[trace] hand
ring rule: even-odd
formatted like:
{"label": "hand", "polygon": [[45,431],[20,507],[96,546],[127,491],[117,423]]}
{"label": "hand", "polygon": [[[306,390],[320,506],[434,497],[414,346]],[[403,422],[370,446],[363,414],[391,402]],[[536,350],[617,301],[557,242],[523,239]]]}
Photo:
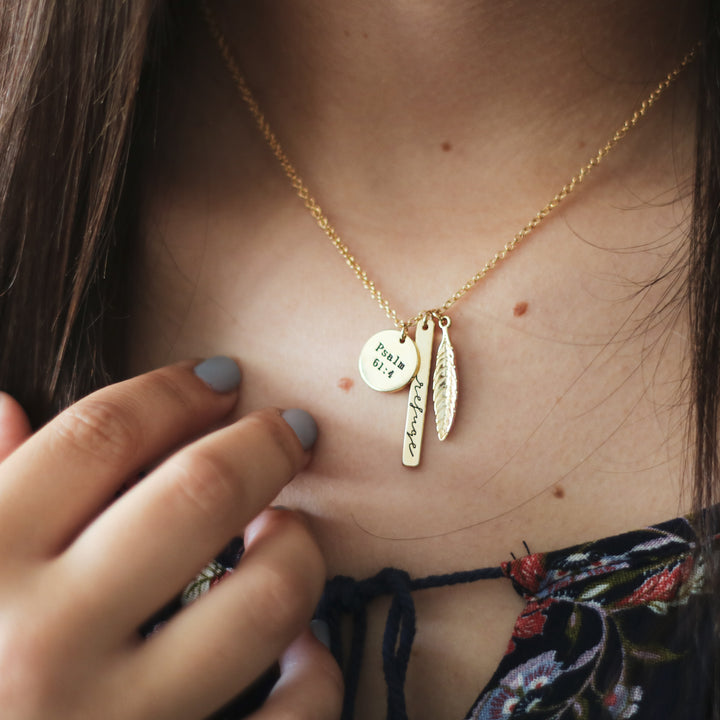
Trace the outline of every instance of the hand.
{"label": "hand", "polygon": [[31,429],[29,421],[21,406],[11,397],[5,393],[0,392],[0,463],[26,439],[31,436]]}
{"label": "hand", "polygon": [[[186,365],[168,367],[99,391],[75,404],[30,438],[29,425],[18,404],[0,394],[0,704],[3,716],[15,720],[118,719],[200,719],[226,704],[279,657],[282,675],[266,704],[251,717],[256,720],[284,717],[336,719],[341,711],[341,673],[327,650],[305,630],[325,582],[324,561],[304,522],[293,512],[263,509],[310,458],[298,435],[277,410],[260,411],[204,436],[210,426],[217,426],[235,405],[237,391],[215,392]],[[245,530],[246,551],[239,566],[207,595],[180,612],[148,640],[142,640],[136,628],[174,596],[231,538]],[[108,504],[125,481],[164,457],[164,462],[115,502]]]}

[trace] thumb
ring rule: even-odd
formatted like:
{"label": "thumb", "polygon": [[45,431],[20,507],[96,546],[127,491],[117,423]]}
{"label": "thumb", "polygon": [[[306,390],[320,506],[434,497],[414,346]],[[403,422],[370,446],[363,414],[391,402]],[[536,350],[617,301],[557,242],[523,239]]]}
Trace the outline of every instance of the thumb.
{"label": "thumb", "polygon": [[291,717],[306,720],[337,720],[341,717],[343,698],[343,681],[340,668],[331,654],[324,646],[325,641],[316,639],[314,631],[306,630],[285,652],[280,659],[280,677],[267,699],[260,709],[249,716],[246,720],[274,720]]}
{"label": "thumb", "polygon": [[22,408],[10,395],[0,391],[0,462],[18,447],[32,432],[29,420]]}

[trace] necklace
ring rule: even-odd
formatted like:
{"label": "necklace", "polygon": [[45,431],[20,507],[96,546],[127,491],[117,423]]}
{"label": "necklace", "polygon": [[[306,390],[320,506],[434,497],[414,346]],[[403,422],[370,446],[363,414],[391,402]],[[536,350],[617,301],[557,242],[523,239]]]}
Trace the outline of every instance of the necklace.
{"label": "necklace", "polygon": [[[433,404],[438,437],[442,442],[448,436],[455,418],[458,394],[458,377],[454,351],[449,334],[451,320],[447,312],[472,289],[544,221],[639,122],[658,99],[695,57],[697,45],[685,55],[679,65],[667,74],[633,113],[560,190],[466,282],[440,305],[420,312],[412,318],[403,320],[353,255],[310,192],[287,155],[252,94],[226,39],[208,3],[204,1],[202,5],[206,22],[240,94],[265,141],[281,166],[292,187],[320,228],[367,291],[394,324],[394,328],[380,331],[372,336],[364,345],[359,355],[359,371],[366,385],[380,392],[394,392],[410,386],[403,443],[402,462],[410,468],[419,464],[429,390],[435,330],[436,324],[442,333],[436,356],[433,375]],[[409,334],[415,328],[414,340]]]}

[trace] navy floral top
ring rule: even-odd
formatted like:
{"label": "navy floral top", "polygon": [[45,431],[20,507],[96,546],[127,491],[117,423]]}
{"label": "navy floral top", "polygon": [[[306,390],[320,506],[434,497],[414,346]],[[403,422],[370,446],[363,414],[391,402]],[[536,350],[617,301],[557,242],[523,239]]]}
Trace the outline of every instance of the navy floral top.
{"label": "navy floral top", "polygon": [[[531,554],[503,563],[500,567],[413,580],[404,572],[388,568],[363,582],[341,577],[329,581],[319,614],[329,621],[336,658],[351,658],[344,668],[347,694],[343,720],[352,718],[362,646],[365,605],[380,594],[393,595],[386,634],[384,664],[388,690],[388,720],[407,720],[402,689],[414,632],[414,608],[410,594],[424,588],[478,580],[484,577],[508,577],[527,604],[516,622],[506,652],[495,673],[466,715],[466,720],[601,720],[613,718],[643,720],[707,720],[712,704],[712,687],[716,676],[710,596],[706,590],[703,563],[697,551],[697,538],[688,518],[679,519],[553,552]],[[193,601],[232,570],[242,551],[236,543],[189,585],[177,606]],[[212,717],[218,720],[244,717],[248,710],[262,701],[274,678],[268,677],[259,687]],[[354,616],[354,637],[349,653],[342,650],[338,619],[344,612]],[[163,620],[155,618],[152,629]]]}
{"label": "navy floral top", "polygon": [[612,718],[705,720],[709,713],[714,676],[710,606],[704,588],[703,564],[696,556],[696,537],[687,519],[681,519],[555,552],[528,555],[501,566],[527,604],[516,622],[507,652],[486,688],[482,691],[467,717],[473,720],[562,720]]}

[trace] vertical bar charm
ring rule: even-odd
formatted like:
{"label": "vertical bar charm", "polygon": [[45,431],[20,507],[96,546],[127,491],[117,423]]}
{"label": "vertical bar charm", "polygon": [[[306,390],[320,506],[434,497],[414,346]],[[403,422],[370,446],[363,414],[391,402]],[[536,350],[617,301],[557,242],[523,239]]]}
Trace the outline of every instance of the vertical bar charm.
{"label": "vertical bar charm", "polygon": [[433,348],[434,323],[432,317],[428,315],[417,327],[415,341],[419,353],[420,359],[418,370],[410,383],[403,449],[402,461],[405,466],[414,467],[419,464],[423,437],[424,425],[429,389],[429,382]]}

